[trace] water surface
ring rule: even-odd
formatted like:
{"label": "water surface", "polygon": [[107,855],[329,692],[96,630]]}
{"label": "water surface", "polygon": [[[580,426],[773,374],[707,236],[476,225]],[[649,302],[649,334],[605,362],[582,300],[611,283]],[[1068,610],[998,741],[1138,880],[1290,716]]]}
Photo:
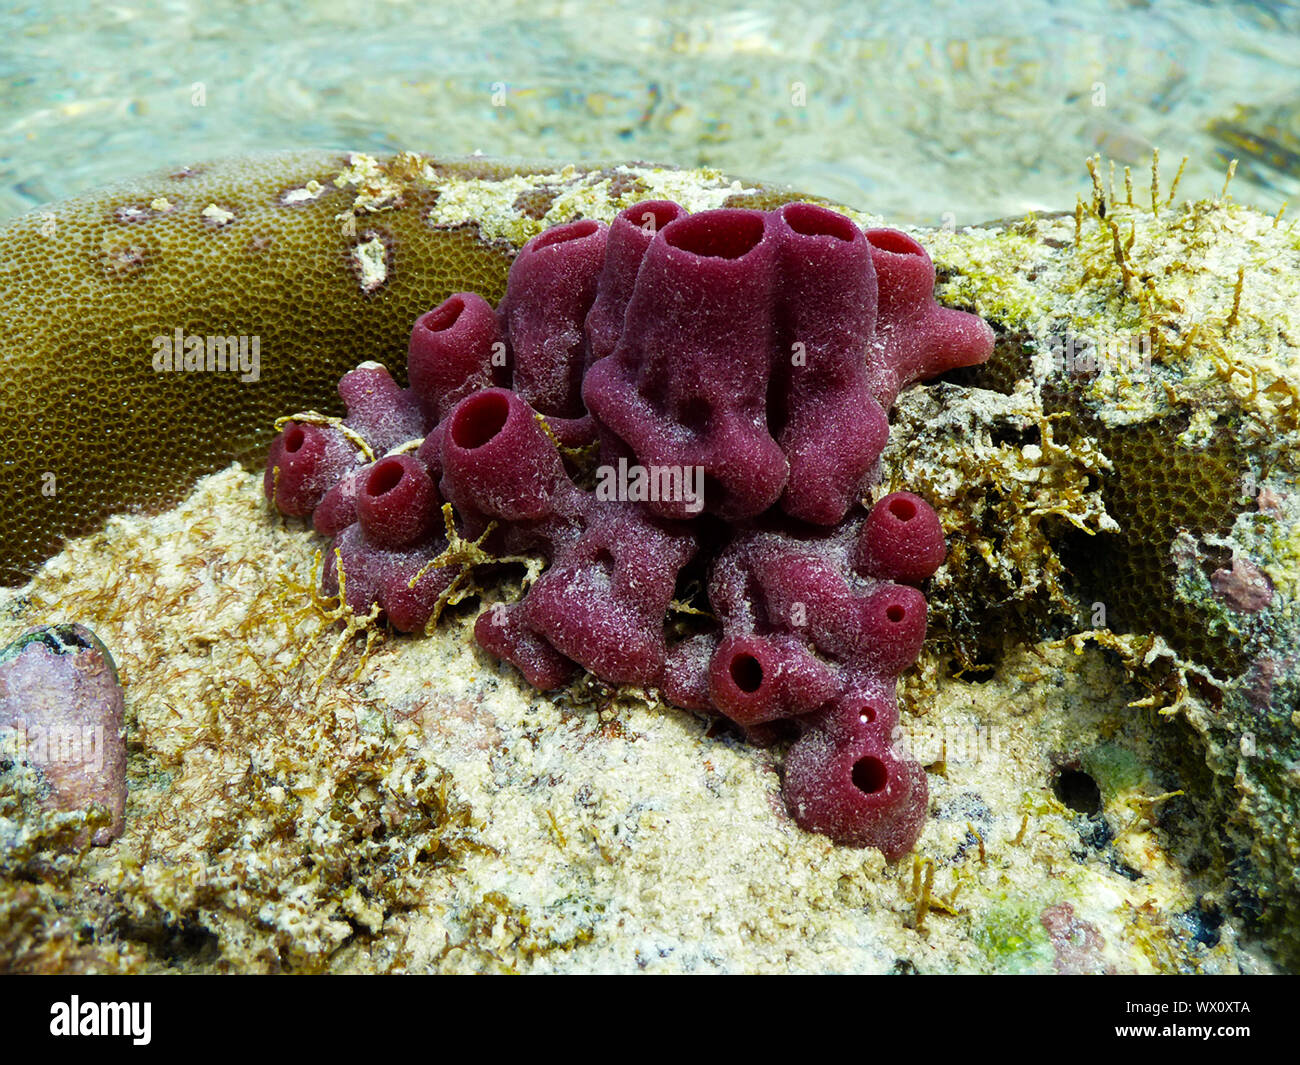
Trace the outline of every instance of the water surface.
{"label": "water surface", "polygon": [[49,0],[0,11],[0,218],[84,190],[120,175],[234,152],[304,146],[389,150],[408,146],[449,156],[473,153],[562,160],[639,159],[708,165],[797,186],[909,221],[966,223],[1043,208],[1069,208],[1087,183],[1081,160],[1096,150],[1147,173],[1152,145],[1160,147],[1170,175],[1184,152],[1192,157],[1183,188],[1198,194],[1219,190],[1228,155],[1242,156],[1235,194],[1272,210],[1300,189],[1300,9],[1293,3],[1123,2],[860,2],[802,5],[766,0],[728,9],[710,3],[458,2],[247,2],[214,6],[179,0],[103,5]]}

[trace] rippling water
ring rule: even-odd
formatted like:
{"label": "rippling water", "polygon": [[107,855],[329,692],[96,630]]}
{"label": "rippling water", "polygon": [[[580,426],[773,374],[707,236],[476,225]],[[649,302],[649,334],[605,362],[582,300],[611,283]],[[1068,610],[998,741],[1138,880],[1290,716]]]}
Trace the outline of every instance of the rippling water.
{"label": "rippling water", "polygon": [[517,2],[233,3],[213,12],[191,0],[101,6],[50,0],[0,11],[0,217],[63,197],[127,173],[241,151],[306,145],[381,150],[410,147],[450,156],[473,152],[560,160],[641,159],[710,166],[784,182],[910,221],[966,223],[1041,208],[1071,207],[1087,181],[1081,160],[1095,151],[1144,169],[1156,144],[1171,172],[1184,152],[1192,157],[1182,188],[1199,194],[1219,189],[1227,156],[1242,157],[1235,193],[1269,208],[1300,190],[1300,8],[1291,3],[1138,2],[914,3],[847,0],[824,5],[768,0],[728,10],[706,3],[628,4]]}

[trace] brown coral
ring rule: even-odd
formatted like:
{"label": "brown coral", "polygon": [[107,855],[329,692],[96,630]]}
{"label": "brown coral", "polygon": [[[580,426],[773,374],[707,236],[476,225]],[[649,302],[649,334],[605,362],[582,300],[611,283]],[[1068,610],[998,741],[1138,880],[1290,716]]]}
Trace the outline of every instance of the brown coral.
{"label": "brown coral", "polygon": [[[339,374],[360,360],[387,358],[402,347],[414,314],[462,288],[499,296],[513,249],[480,240],[474,229],[436,230],[423,217],[436,194],[430,181],[407,180],[400,206],[364,215],[361,226],[350,213],[359,187],[333,184],[347,160],[335,152],[296,152],[207,164],[171,174],[156,174],[28,214],[0,227],[0,282],[7,295],[0,308],[6,372],[0,386],[0,428],[11,460],[0,474],[0,583],[18,583],[68,535],[88,531],[107,515],[130,506],[155,508],[174,502],[197,478],[237,458],[261,456],[277,413],[326,401]],[[188,337],[260,337],[261,372],[255,381],[230,372],[172,373],[155,371],[153,340],[180,331]],[[354,272],[357,249],[378,235],[392,252],[384,284],[375,291]],[[438,174],[494,176],[510,171],[483,163],[439,167]]]}

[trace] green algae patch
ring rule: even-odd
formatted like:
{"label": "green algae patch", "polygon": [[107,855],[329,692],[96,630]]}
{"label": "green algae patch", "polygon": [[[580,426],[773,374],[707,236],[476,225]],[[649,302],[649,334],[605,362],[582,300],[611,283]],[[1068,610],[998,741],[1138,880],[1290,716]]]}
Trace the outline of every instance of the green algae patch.
{"label": "green algae patch", "polygon": [[1136,752],[1129,747],[1115,742],[1102,742],[1083,752],[1080,759],[1083,767],[1096,782],[1104,799],[1108,801],[1150,785],[1149,767]]}
{"label": "green algae patch", "polygon": [[1002,904],[989,910],[979,925],[972,933],[972,943],[982,951],[988,963],[984,971],[1006,974],[1042,973],[1051,970],[1053,955],[1052,945],[1040,918],[1043,906],[1035,904],[1012,904],[1002,899]]}

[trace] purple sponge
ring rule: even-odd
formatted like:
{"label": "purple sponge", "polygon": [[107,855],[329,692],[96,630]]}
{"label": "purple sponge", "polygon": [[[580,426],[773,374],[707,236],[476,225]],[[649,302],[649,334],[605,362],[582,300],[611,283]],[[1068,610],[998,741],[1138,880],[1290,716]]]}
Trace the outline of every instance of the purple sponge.
{"label": "purple sponge", "polygon": [[696,551],[695,537],[688,527],[664,521],[633,503],[598,500],[594,493],[580,490],[566,477],[557,447],[542,431],[537,414],[514,392],[492,389],[467,397],[450,414],[441,441],[443,492],[463,516],[470,533],[481,531],[489,519],[509,523],[501,544],[508,553],[541,554],[550,564],[520,603],[491,609],[480,618],[475,633],[482,646],[519,666],[534,686],[551,689],[568,680],[577,664],[610,682],[658,686],[666,652],[664,620],[679,571]]}
{"label": "purple sponge", "polygon": [[458,403],[449,416],[441,436],[442,490],[445,496],[472,525],[484,525],[488,519],[502,519],[509,522],[535,520],[551,513],[553,492],[564,473],[559,453],[542,428],[534,411],[518,394],[501,388],[477,392]]}
{"label": "purple sponge", "polygon": [[417,319],[410,338],[407,365],[411,390],[427,417],[434,423],[443,419],[461,398],[483,388],[508,383],[506,348],[493,308],[479,294],[459,292]]}
{"label": "purple sponge", "polygon": [[435,510],[436,492],[426,469],[411,455],[403,454],[385,458],[370,466],[361,481],[356,500],[357,519],[368,540],[378,546],[393,549],[407,547],[425,538],[438,524]]}
{"label": "purple sponge", "polygon": [[556,495],[554,512],[547,520],[513,540],[511,545],[542,552],[550,564],[520,603],[486,611],[475,626],[480,645],[527,670],[528,658],[520,658],[514,647],[527,646],[531,656],[543,651],[551,663],[577,664],[609,683],[660,687],[667,650],[664,627],[678,572],[696,553],[696,539],[689,525],[662,520],[635,503],[601,501],[564,481]]}
{"label": "purple sponge", "polygon": [[[712,704],[747,730],[788,718],[803,730],[786,763],[786,794],[797,822],[810,830],[827,832],[840,841],[880,847],[891,858],[910,848],[922,822],[927,798],[924,773],[892,744],[898,720],[894,694],[898,675],[915,661],[925,635],[926,600],[915,588],[859,575],[850,564],[862,538],[874,539],[856,519],[831,532],[798,531],[787,523],[737,533],[713,565],[708,596],[722,631],[709,665],[709,694]],[[881,553],[889,564],[895,560],[886,546]],[[690,682],[674,676],[668,688]],[[854,768],[866,760],[872,772]]]}
{"label": "purple sponge", "polygon": [[909,492],[896,492],[882,498],[871,510],[864,525],[853,556],[853,567],[861,575],[917,584],[929,578],[943,562],[945,555],[944,536],[937,516],[924,500]]}
{"label": "purple sponge", "polygon": [[326,564],[322,579],[322,591],[328,595],[337,595],[340,591],[336,567],[341,566],[345,576],[347,605],[356,613],[364,614],[376,603],[391,625],[399,631],[410,632],[421,628],[428,622],[440,597],[451,584],[456,571],[445,568],[431,568],[411,587],[410,582],[448,546],[442,534],[432,535],[404,548],[390,548],[367,538],[358,522],[348,527],[334,539],[333,547],[337,554],[337,564]]}
{"label": "purple sponge", "polygon": [[[772,357],[774,272],[779,236],[771,216],[755,210],[724,209],[678,218],[656,233],[642,258],[625,316],[624,327],[613,353],[591,366],[583,382],[583,398],[602,429],[649,471],[704,468],[706,510],[730,519],[756,516],[777,501],[785,487],[789,465],[767,427],[767,395]],[[665,517],[688,518],[695,515],[684,500],[660,500],[650,505]]]}
{"label": "purple sponge", "polygon": [[332,427],[290,420],[272,443],[264,478],[265,493],[283,514],[295,517],[310,517],[331,487],[356,463],[357,449],[343,434]]}
{"label": "purple sponge", "polygon": [[841,214],[808,204],[791,204],[775,214],[780,233],[778,331],[768,415],[769,424],[779,427],[778,441],[790,464],[790,479],[780,504],[789,515],[821,525],[835,525],[861,496],[866,477],[872,471],[889,435],[887,417],[872,393],[863,352],[874,331],[877,288],[870,247],[863,233]]}
{"label": "purple sponge", "polygon": [[655,234],[673,221],[686,217],[687,211],[672,201],[647,201],[622,211],[609,227],[604,266],[598,284],[597,297],[586,319],[585,330],[589,344],[591,361],[595,361],[612,354],[623,331],[626,312],[635,284],[641,261]]}
{"label": "purple sponge", "polygon": [[[918,586],[943,563],[945,544],[937,516],[920,497],[899,491],[862,510],[888,433],[886,410],[907,383],[989,357],[993,335],[983,320],[935,302],[933,264],[914,240],[894,230],[861,231],[837,211],[792,203],[772,212],[726,209],[690,214],[673,202],[652,200],[622,211],[609,227],[584,219],[545,231],[520,249],[499,309],[470,293],[457,293],[415,322],[408,351],[409,390],[400,389],[383,368],[367,363],[339,382],[348,413],[341,421],[305,416],[287,423],[271,447],[265,491],[282,513],[311,518],[318,533],[332,537],[337,565],[325,568],[323,588],[337,595],[341,567],[348,606],[360,613],[377,605],[396,629],[424,626],[454,578],[454,568],[428,565],[447,547],[439,508],[451,502],[463,537],[478,539],[497,556],[538,556],[545,568],[518,602],[493,604],[478,617],[474,635],[483,649],[514,664],[536,688],[556,688],[584,668],[608,683],[656,688],[680,707],[725,714],[759,744],[798,735],[785,762],[784,792],[796,822],[845,844],[879,847],[892,861],[915,844],[928,800],[924,771],[895,746],[897,677],[917,658],[925,634],[926,602]],[[699,555],[714,624],[672,643],[667,619],[683,569]],[[600,467],[575,466],[579,448],[600,440]]]}
{"label": "purple sponge", "polygon": [[364,443],[374,454],[380,454],[405,441],[422,435],[425,421],[413,396],[398,387],[384,367],[368,362],[344,375],[337,388],[349,412],[339,425],[290,420],[272,443],[263,482],[266,494],[284,514],[297,517],[311,516],[326,493],[347,473],[365,460],[357,441]]}
{"label": "purple sponge", "polygon": [[896,752],[891,743],[891,732],[898,724],[892,700],[873,699],[857,693],[843,698],[821,715],[790,751],[785,764],[784,795],[797,822],[806,830],[826,834],[840,843],[877,847],[891,862],[910,852],[922,830],[929,797],[924,769]]}
{"label": "purple sponge", "polygon": [[878,288],[877,330],[868,361],[875,392],[883,407],[888,408],[904,386],[952,369],[984,362],[991,354],[994,340],[991,327],[978,316],[938,305],[933,296],[935,273],[932,260],[917,241],[895,229],[869,229],[865,235],[871,247]]}
{"label": "purple sponge", "polygon": [[588,219],[548,229],[525,244],[511,267],[499,316],[509,343],[514,389],[525,401],[547,418],[553,433],[567,445],[579,445],[594,440],[595,429],[582,403],[583,374],[587,360],[584,322],[595,298],[605,258],[607,226]]}
{"label": "purple sponge", "polygon": [[[441,501],[429,473],[415,455],[403,454],[390,456],[364,468],[356,477],[355,523],[347,526],[335,538],[334,545],[345,576],[347,604],[356,612],[365,613],[376,602],[395,628],[411,632],[427,623],[438,600],[456,574],[445,567],[428,569],[412,587],[410,582],[447,546],[439,513]],[[338,594],[337,566],[326,566],[322,584],[327,594]]]}

